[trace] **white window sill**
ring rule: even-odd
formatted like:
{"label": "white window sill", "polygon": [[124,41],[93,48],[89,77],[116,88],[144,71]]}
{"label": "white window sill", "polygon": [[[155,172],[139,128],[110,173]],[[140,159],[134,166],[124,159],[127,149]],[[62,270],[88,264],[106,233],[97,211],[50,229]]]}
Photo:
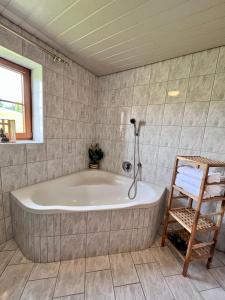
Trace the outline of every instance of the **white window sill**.
{"label": "white window sill", "polygon": [[15,142],[8,142],[4,143],[0,142],[0,145],[6,145],[10,144],[10,145],[25,144],[41,144],[45,143],[43,141],[27,140],[19,140]]}

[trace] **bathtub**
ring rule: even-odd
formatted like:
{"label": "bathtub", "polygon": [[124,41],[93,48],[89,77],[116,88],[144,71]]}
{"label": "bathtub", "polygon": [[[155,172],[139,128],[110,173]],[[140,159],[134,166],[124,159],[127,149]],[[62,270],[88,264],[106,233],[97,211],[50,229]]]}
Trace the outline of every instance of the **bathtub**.
{"label": "bathtub", "polygon": [[30,186],[11,192],[11,202],[14,237],[24,255],[34,262],[49,262],[124,252],[141,250],[150,247],[154,240],[161,218],[161,209],[166,191],[163,187],[142,182],[138,182],[138,191],[135,200],[130,200],[127,195],[128,189],[131,183],[131,179],[126,177],[103,171],[95,170],[87,170]]}

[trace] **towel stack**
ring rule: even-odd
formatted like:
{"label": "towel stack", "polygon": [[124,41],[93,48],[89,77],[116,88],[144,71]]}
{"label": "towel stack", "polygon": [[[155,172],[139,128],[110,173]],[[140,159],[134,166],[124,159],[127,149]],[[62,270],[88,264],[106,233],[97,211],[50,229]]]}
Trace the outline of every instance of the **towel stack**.
{"label": "towel stack", "polygon": [[[188,192],[193,195],[198,196],[200,192],[200,188],[203,175],[203,171],[202,169],[198,169],[190,166],[180,166],[178,169],[178,175],[177,173],[175,184],[179,187],[183,188],[186,192]],[[224,195],[225,187],[224,185],[208,185],[205,190],[204,193],[204,198],[208,198],[211,197]],[[218,183],[220,182],[222,178],[221,173],[217,172],[209,172],[207,180],[208,183]]]}

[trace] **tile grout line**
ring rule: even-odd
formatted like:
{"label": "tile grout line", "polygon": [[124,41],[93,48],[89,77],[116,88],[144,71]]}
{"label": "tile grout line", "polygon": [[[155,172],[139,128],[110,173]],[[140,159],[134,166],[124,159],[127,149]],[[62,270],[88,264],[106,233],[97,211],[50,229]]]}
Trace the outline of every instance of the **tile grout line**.
{"label": "tile grout line", "polygon": [[33,265],[29,274],[27,277],[26,283],[25,283],[19,298],[20,300],[22,296],[26,287],[29,280],[29,278],[34,268],[35,264],[33,262]]}
{"label": "tile grout line", "polygon": [[146,300],[147,300],[147,296],[146,296],[143,288],[142,283],[139,276],[136,266],[134,262],[133,256],[131,254],[131,258],[134,265],[134,267],[136,271],[137,276],[142,290],[144,296]]}

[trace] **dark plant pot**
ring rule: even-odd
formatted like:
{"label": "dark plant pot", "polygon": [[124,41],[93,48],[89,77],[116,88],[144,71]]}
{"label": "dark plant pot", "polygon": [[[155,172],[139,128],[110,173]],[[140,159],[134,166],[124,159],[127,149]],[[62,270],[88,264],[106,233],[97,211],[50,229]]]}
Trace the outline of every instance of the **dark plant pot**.
{"label": "dark plant pot", "polygon": [[99,169],[99,164],[97,163],[89,163],[89,168],[92,169]]}

